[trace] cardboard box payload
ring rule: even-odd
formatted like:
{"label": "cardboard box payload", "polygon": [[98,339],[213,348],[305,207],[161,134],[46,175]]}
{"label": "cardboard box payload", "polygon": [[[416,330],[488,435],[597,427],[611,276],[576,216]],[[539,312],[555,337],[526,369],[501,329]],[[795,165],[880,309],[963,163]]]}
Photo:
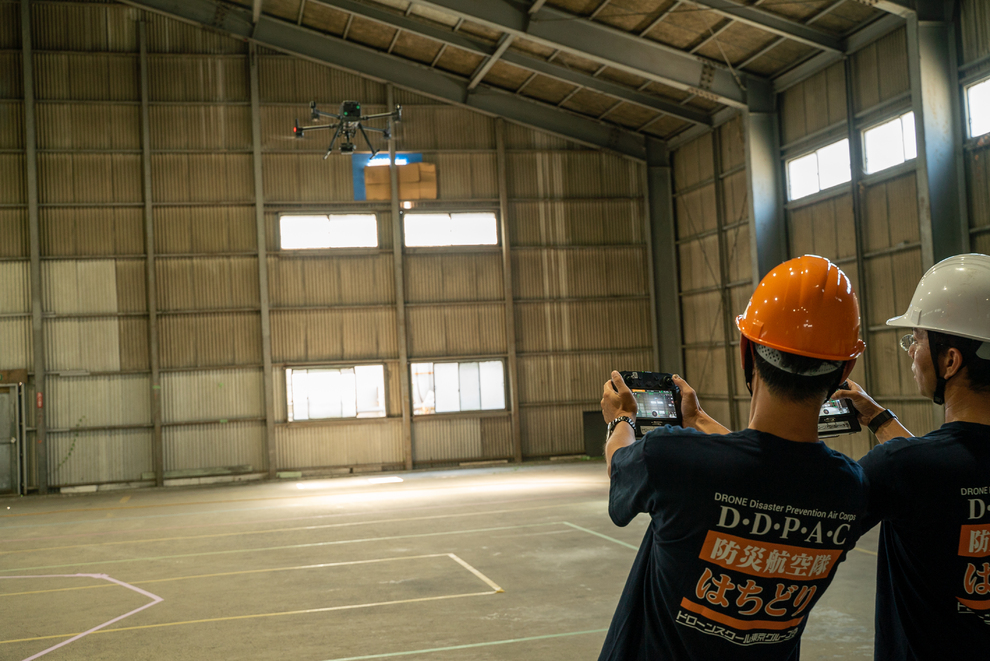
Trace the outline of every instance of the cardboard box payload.
{"label": "cardboard box payload", "polygon": [[[436,168],[435,164],[419,162],[398,166],[399,200],[437,199],[437,189]],[[385,166],[364,167],[366,200],[390,200],[390,168]]]}

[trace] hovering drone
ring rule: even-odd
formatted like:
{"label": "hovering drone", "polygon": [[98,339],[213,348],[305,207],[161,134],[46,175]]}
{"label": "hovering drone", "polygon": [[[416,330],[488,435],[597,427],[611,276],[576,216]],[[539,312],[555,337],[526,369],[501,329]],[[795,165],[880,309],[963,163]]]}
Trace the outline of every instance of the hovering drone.
{"label": "hovering drone", "polygon": [[[380,151],[372,146],[366,131],[381,132],[386,140],[391,139],[391,120],[401,121],[401,105],[391,112],[369,115],[362,115],[360,102],[354,101],[343,101],[340,106],[339,114],[325,112],[318,109],[314,100],[310,105],[311,117],[312,121],[318,121],[322,117],[327,117],[338,121],[334,123],[322,125],[300,126],[297,119],[293,128],[293,133],[296,138],[303,138],[305,130],[334,129],[333,137],[325,155],[324,160],[331,154],[338,139],[342,136],[340,147],[340,154],[352,154],[355,150],[354,137],[360,131],[373,157]],[[362,122],[377,119],[387,119],[386,128],[364,127]]]}

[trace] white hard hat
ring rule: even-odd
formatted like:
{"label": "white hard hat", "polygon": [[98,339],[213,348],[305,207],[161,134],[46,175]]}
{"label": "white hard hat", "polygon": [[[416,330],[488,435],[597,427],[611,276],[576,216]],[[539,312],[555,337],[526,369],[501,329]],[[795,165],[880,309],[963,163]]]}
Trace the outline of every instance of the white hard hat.
{"label": "white hard hat", "polygon": [[971,253],[950,257],[933,266],[923,277],[919,283],[907,311],[902,315],[890,319],[886,322],[888,326],[929,330],[984,341],[976,356],[990,360],[990,255]]}

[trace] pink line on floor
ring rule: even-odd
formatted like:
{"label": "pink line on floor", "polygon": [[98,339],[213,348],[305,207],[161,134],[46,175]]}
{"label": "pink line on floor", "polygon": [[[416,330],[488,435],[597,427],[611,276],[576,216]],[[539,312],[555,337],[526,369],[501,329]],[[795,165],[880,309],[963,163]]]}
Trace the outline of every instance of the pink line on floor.
{"label": "pink line on floor", "polygon": [[163,598],[146,591],[103,574],[66,574],[61,575],[13,576],[0,576],[0,580],[5,579],[31,578],[35,579],[54,578],[79,578],[83,577],[101,579],[114,583],[150,598],[151,602],[129,612],[112,619],[40,652],[23,660],[24,661],[31,661],[110,625],[163,601]]}

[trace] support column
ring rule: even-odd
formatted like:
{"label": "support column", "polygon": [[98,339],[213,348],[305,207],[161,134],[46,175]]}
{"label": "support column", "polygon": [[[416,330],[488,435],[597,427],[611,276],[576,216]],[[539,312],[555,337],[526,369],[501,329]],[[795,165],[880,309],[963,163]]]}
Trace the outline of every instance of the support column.
{"label": "support column", "polygon": [[663,142],[652,138],[646,138],[647,152],[646,185],[652,259],[653,296],[655,312],[655,350],[661,371],[683,374],[683,363],[680,306],[676,276],[678,272],[676,237],[674,217],[672,175],[668,151]]}
{"label": "support column", "polygon": [[278,468],[275,433],[274,389],[273,379],[269,294],[264,206],[260,108],[260,93],[257,46],[251,41],[249,49],[253,165],[259,284],[260,315],[263,369],[263,383],[266,429],[265,441],[268,463],[268,479],[274,479]]}
{"label": "support column", "polygon": [[510,242],[504,130],[504,119],[498,118],[496,122],[496,140],[500,219],[503,272],[503,285],[505,305],[505,331],[506,335],[509,400],[513,454],[516,463],[522,463],[521,426],[518,387],[518,378],[514,310],[514,302]]}
{"label": "support column", "polygon": [[720,132],[717,127],[712,133],[713,167],[715,183],[717,243],[718,249],[720,288],[720,303],[723,331],[723,340],[729,410],[730,429],[734,430],[741,429],[736,398],[736,378],[737,358],[732,349],[731,339],[735,331],[732,321],[732,305],[729,284],[728,248],[726,244],[725,229],[725,204],[723,191]]}
{"label": "support column", "polygon": [[30,5],[29,0],[20,0],[21,22],[24,111],[25,151],[30,253],[30,277],[31,281],[33,369],[36,394],[35,411],[35,427],[36,431],[35,458],[36,480],[40,494],[48,494],[48,472],[46,426],[43,407],[45,395],[45,357],[42,321],[42,285],[41,278],[39,212],[34,91],[33,84],[33,64]]}
{"label": "support column", "polygon": [[[751,99],[749,109],[743,113],[745,136],[747,179],[751,224],[751,248],[754,288],[763,276],[787,258],[787,234],[783,210],[784,194],[779,157],[780,152],[778,119],[772,90],[751,89],[748,95]],[[750,79],[752,87],[756,87],[757,81]]]}
{"label": "support column", "polygon": [[[411,432],[411,416],[410,373],[409,369],[404,292],[403,234],[398,185],[398,173],[395,161],[396,149],[395,144],[396,138],[393,130],[389,145],[392,229],[393,233],[393,261],[395,286],[397,338],[399,353],[400,387],[402,418],[402,444],[406,469],[410,471],[413,467],[413,452]],[[394,89],[391,84],[387,84],[387,100],[389,112],[395,112]]]}
{"label": "support column", "polygon": [[923,0],[918,3],[918,12],[907,19],[907,34],[910,84],[916,126],[918,207],[922,248],[922,267],[926,270],[943,258],[969,250],[969,234],[962,159],[963,127],[960,107],[955,27],[951,15],[946,16],[953,4]]}
{"label": "support column", "polygon": [[143,15],[138,24],[139,32],[141,107],[142,171],[144,227],[146,262],[146,293],[148,312],[148,345],[151,375],[152,455],[152,464],[156,486],[164,486],[160,361],[157,316],[157,294],[152,189],[149,90],[146,20]]}

